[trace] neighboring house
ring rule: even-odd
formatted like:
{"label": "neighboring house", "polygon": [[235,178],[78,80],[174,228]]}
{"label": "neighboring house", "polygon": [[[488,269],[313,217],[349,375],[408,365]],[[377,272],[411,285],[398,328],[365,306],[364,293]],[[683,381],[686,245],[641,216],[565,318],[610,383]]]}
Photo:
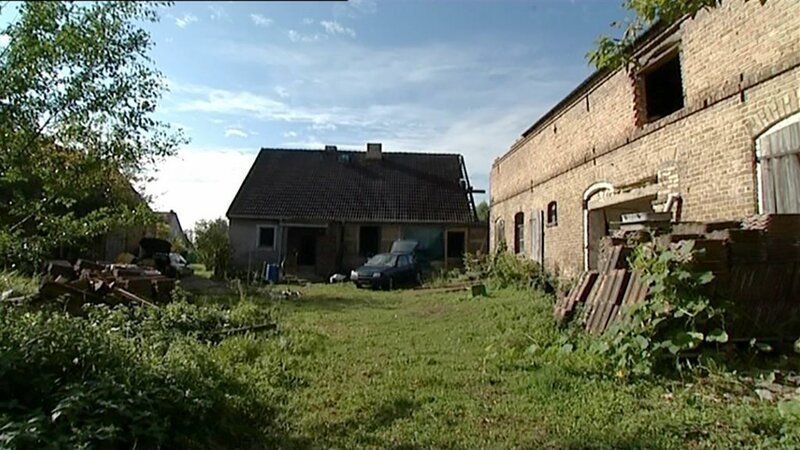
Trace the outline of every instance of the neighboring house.
{"label": "neighboring house", "polygon": [[336,272],[345,273],[363,263],[368,256],[389,250],[392,242],[401,237],[420,241],[422,254],[438,267],[459,263],[465,251],[486,250],[487,227],[477,221],[472,194],[462,156],[455,154],[406,153],[383,152],[380,144],[368,144],[367,152],[338,150],[335,146],[326,146],[325,150],[262,149],[227,211],[235,267],[250,271],[260,270],[264,263],[285,263],[290,268],[305,275],[327,276]]}
{"label": "neighboring house", "polygon": [[598,71],[590,76],[533,125],[493,165],[491,175],[491,242],[494,249],[504,240],[510,250],[537,260],[569,277],[597,264],[598,241],[625,212],[670,212],[674,221],[714,221],[735,219],[758,213],[800,213],[800,1],[730,1],[669,27],[657,26],[639,39],[634,52],[642,68],[632,70]]}
{"label": "neighboring house", "polygon": [[[157,236],[172,242],[173,244],[180,243],[185,250],[189,250],[193,247],[192,243],[183,230],[176,212],[172,210],[165,212],[155,212],[155,214],[161,217],[168,226],[168,234],[165,236]],[[153,237],[159,233],[151,231]]]}

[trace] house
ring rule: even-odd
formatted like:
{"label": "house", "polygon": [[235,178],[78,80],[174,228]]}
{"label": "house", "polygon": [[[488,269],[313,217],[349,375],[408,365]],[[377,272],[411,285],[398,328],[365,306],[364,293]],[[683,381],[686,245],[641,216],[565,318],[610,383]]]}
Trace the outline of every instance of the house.
{"label": "house", "polygon": [[158,211],[154,213],[159,216],[168,227],[163,231],[156,229],[150,229],[150,236],[154,236],[168,240],[173,244],[173,251],[177,251],[176,248],[187,250],[191,249],[193,246],[190,240],[184,231],[182,227],[177,214],[174,210],[168,211]]}
{"label": "house", "polygon": [[251,272],[258,270],[266,263],[282,263],[305,276],[327,276],[335,272],[344,273],[362,264],[368,256],[389,251],[392,242],[400,238],[419,240],[421,254],[437,268],[459,263],[465,251],[486,250],[487,226],[478,222],[470,184],[462,156],[453,154],[383,152],[381,144],[367,144],[367,151],[346,151],[330,145],[321,150],[261,149],[227,212],[235,267]]}
{"label": "house", "polygon": [[633,51],[639,68],[596,71],[522,134],[492,166],[490,198],[491,248],[497,248],[503,241],[511,251],[539,261],[566,277],[597,265],[598,241],[628,212],[666,212],[676,221],[715,221],[732,220],[759,213],[800,213],[800,1],[730,1],[669,26],[656,26],[638,39]]}

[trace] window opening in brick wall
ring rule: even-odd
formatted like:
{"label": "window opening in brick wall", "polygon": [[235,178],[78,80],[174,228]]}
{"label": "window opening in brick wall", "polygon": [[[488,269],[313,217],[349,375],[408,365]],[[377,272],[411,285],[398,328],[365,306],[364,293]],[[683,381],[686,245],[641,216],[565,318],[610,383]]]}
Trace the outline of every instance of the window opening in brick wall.
{"label": "window opening in brick wall", "polygon": [[546,222],[547,226],[557,226],[557,201],[551,201],[547,207],[547,220]]}
{"label": "window opening in brick wall", "polygon": [[644,70],[641,75],[640,81],[643,85],[644,97],[644,107],[646,114],[646,121],[649,122],[657,120],[683,108],[684,104],[683,86],[679,54],[675,52],[655,65]]}
{"label": "window opening in brick wall", "polygon": [[522,252],[524,248],[524,230],[525,226],[524,217],[524,213],[520,212],[515,215],[514,220],[514,252],[518,254]]}

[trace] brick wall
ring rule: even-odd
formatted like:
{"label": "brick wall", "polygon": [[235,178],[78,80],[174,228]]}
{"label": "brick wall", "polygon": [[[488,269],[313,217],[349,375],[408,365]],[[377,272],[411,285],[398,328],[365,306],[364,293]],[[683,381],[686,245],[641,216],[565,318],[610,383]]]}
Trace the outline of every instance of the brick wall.
{"label": "brick wall", "polygon": [[[681,194],[680,220],[727,220],[757,212],[754,153],[754,139],[775,122],[800,110],[800,1],[771,1],[762,6],[756,1],[732,0],[713,10],[682,22],[668,38],[678,38],[684,93],[685,108],[655,122],[637,125],[636,79],[623,69],[608,75],[517,142],[493,164],[491,175],[491,211],[490,244],[496,243],[494,222],[504,219],[506,240],[513,249],[514,213],[524,211],[526,227],[532,210],[546,210],[548,202],[558,202],[558,226],[545,228],[545,264],[565,276],[573,276],[583,268],[583,193],[595,183],[609,183],[616,188],[652,178],[658,187],[660,203],[668,193]],[[530,253],[529,238],[524,253]]]}

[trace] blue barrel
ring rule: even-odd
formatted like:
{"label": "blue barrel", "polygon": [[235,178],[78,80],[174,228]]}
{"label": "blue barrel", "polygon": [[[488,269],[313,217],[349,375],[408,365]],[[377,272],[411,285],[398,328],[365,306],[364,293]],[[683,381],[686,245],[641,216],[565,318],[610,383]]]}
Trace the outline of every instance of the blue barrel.
{"label": "blue barrel", "polygon": [[275,264],[268,264],[266,268],[266,281],[272,283],[276,283],[279,281],[280,273],[280,269],[279,265]]}

